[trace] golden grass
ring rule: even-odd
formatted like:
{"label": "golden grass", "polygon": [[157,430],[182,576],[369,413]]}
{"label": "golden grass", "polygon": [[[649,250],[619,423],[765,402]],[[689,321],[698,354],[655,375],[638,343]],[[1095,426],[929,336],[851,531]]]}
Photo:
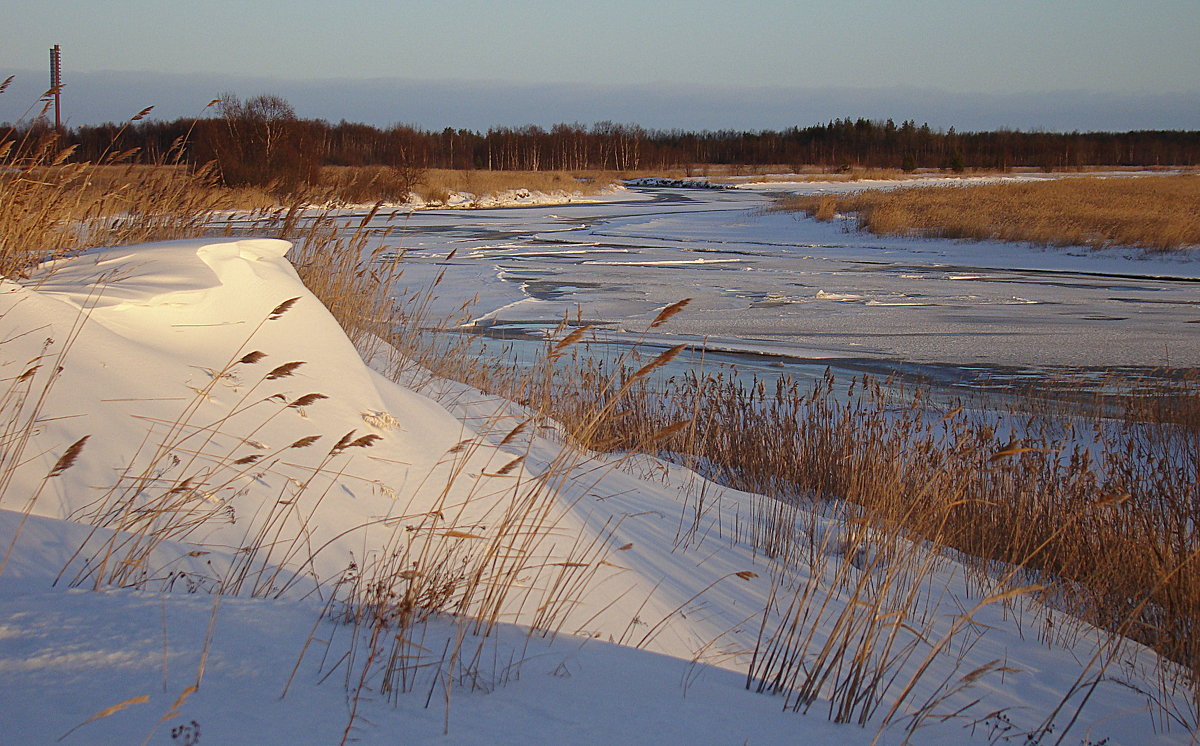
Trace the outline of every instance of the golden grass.
{"label": "golden grass", "polygon": [[210,174],[205,170],[165,169],[120,165],[67,164],[70,151],[58,148],[55,137],[10,145],[0,160],[0,276],[20,276],[45,259],[62,257],[89,246],[120,245],[148,241],[198,236],[206,232],[213,212],[226,204],[220,191],[212,188]]}
{"label": "golden grass", "polygon": [[[1039,169],[1021,168],[1015,169],[971,168],[958,172],[943,169],[921,168],[910,171],[895,168],[850,166],[838,168],[813,165],[778,165],[761,167],[727,166],[711,172],[714,181],[726,183],[765,182],[855,182],[869,180],[896,181],[908,181],[931,178],[946,179],[967,179],[975,177],[1019,173],[1039,173]],[[1178,169],[1110,166],[1075,168],[1074,173],[1083,174],[1093,172],[1141,172],[1158,170],[1174,172]],[[712,167],[699,166],[689,170],[708,175]]]}
{"label": "golden grass", "polygon": [[779,209],[802,211],[822,219],[831,219],[834,212],[857,214],[859,227],[878,234],[1024,242],[1057,246],[1074,245],[1094,247],[1126,246],[1156,251],[1169,251],[1200,246],[1200,174],[1128,177],[1072,177],[1032,182],[908,188],[889,191],[869,191],[842,196],[811,196],[786,198]]}
{"label": "golden grass", "polygon": [[[552,376],[504,378],[495,367],[443,371],[525,403],[558,422],[585,448],[646,452],[684,461],[722,484],[766,496],[734,534],[785,564],[817,561],[820,547],[794,532],[798,501],[830,502],[874,533],[873,544],[920,539],[960,551],[960,559],[978,571],[986,594],[996,568],[1014,568],[1021,577],[1048,586],[1041,598],[1111,632],[1143,642],[1186,668],[1185,684],[1164,671],[1164,688],[1185,687],[1200,707],[1200,639],[1192,632],[1200,621],[1200,538],[1190,527],[1200,520],[1200,481],[1195,454],[1200,452],[1200,382],[1187,378],[1136,391],[1063,414],[1034,397],[1020,398],[1011,411],[933,403],[923,391],[906,391],[871,380],[855,381],[846,400],[831,377],[811,390],[791,381],[743,386],[719,374],[656,381],[649,375],[660,358],[626,367],[580,357]],[[1049,640],[1067,639],[1073,631],[1049,626],[1040,631]],[[697,522],[681,521],[680,544],[692,541]],[[863,620],[846,618],[836,623],[868,635]],[[837,716],[854,720],[867,715],[855,706]],[[909,581],[894,577],[894,593],[905,594]],[[919,577],[913,554],[901,564]],[[1181,722],[1196,722],[1194,712],[1173,714]],[[898,603],[870,595],[870,605]],[[1018,441],[1006,434],[1012,425],[1022,434]]]}
{"label": "golden grass", "polygon": [[452,193],[470,193],[478,203],[509,191],[595,195],[629,177],[615,172],[502,171],[397,169],[381,166],[324,168],[318,184],[282,199],[269,188],[225,187],[216,183],[208,169],[175,164],[148,165],[121,163],[90,164],[64,162],[70,154],[48,143],[38,153],[0,159],[0,192],[7,196],[0,208],[0,268],[21,266],[71,245],[111,245],[201,235],[216,211],[246,211],[261,213],[297,205],[400,204],[414,196],[429,204],[449,202]]}
{"label": "golden grass", "polygon": [[[260,211],[292,205],[298,201],[314,205],[404,203],[414,196],[427,203],[444,203],[455,193],[467,193],[482,201],[506,192],[522,190],[535,192],[592,195],[600,193],[632,175],[607,171],[504,171],[397,168],[382,166],[327,166],[322,168],[318,183],[295,194],[282,198],[270,188],[242,187],[233,189],[206,182],[205,187],[216,208]],[[125,166],[89,166],[90,177],[87,189],[98,195],[115,190],[127,190],[136,184],[186,178],[188,167],[169,165],[159,166],[129,165]]]}

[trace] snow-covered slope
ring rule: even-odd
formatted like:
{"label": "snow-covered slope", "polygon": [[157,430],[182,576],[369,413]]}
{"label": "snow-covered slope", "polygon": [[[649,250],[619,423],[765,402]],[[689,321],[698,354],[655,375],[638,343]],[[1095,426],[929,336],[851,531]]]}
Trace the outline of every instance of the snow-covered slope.
{"label": "snow-covered slope", "polygon": [[[858,603],[845,592],[848,577],[883,586],[900,582],[887,565],[846,550],[849,529],[827,514],[772,511],[763,499],[711,485],[688,470],[649,458],[578,453],[516,406],[442,380],[412,391],[370,369],[285,259],[284,241],[231,239],[182,241],[89,251],[34,282],[0,284],[0,370],[7,386],[5,448],[10,481],[0,496],[0,549],[7,557],[0,583],[0,743],[47,743],[112,705],[134,701],[70,734],[63,742],[138,742],[155,728],[154,742],[248,743],[336,743],[347,733],[367,743],[687,743],[870,742],[894,702],[901,700],[882,740],[900,742],[913,724],[915,742],[990,742],[1037,727],[1087,669],[1104,636],[1072,624],[1068,641],[1040,640],[1041,621],[1056,614],[1013,598],[972,609],[991,591],[952,562],[938,559],[923,581],[919,610],[882,605],[872,635],[903,619],[912,653],[881,668],[894,680],[865,726],[829,724],[825,690],[806,714],[779,711],[786,698],[747,693],[745,673],[763,627],[771,634],[795,589],[812,588],[810,655],[836,636],[838,617]],[[326,602],[392,562],[391,578],[447,589],[443,614],[399,632],[413,661],[402,693],[389,692],[367,628],[335,623]],[[1089,696],[1070,739],[1131,743],[1188,740],[1178,725],[1169,734],[1137,689],[1151,691],[1150,654],[1132,647]],[[785,536],[815,537],[806,559],[772,560],[752,535],[768,513]],[[465,620],[478,613],[497,622],[484,638]],[[1079,695],[1055,722],[1054,740],[1083,697]],[[906,547],[906,557],[926,557],[923,547]],[[82,441],[72,464],[62,457]]]}

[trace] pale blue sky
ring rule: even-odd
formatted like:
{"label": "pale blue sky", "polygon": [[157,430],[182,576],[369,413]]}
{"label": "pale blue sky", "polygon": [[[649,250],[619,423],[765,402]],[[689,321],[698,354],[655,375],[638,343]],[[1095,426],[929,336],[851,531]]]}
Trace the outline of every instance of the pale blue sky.
{"label": "pale blue sky", "polygon": [[[1088,96],[1155,126],[1200,128],[1200,0],[959,0],[872,1],[694,0],[544,2],[540,0],[411,2],[114,0],[79,2],[60,0],[0,0],[0,74],[19,72],[26,91],[44,85],[47,49],[61,43],[71,122],[111,118],[108,107],[137,96],[129,82],[140,77],[147,91],[163,88],[202,106],[210,92],[230,90],[245,96],[286,88],[301,115],[367,120],[408,121],[424,126],[518,124],[521,110],[500,110],[480,96],[477,111],[461,98],[483,89],[527,97],[527,122],[591,120],[594,107],[562,104],[570,91],[591,91],[617,109],[610,118],[661,126],[674,112],[678,126],[745,126],[787,126],[773,120],[792,116],[785,107],[764,123],[762,114],[785,99],[795,101],[794,123],[806,124],[828,118],[810,107],[813,91],[846,96],[835,107],[901,106],[915,96],[931,109],[921,120],[964,115],[963,105],[979,99],[979,116],[1002,116],[1007,102],[1017,120],[976,126],[1058,126],[1049,91]],[[408,96],[432,82],[455,94],[453,108],[397,100],[392,113],[377,100],[382,93]],[[329,81],[337,81],[340,115],[330,112]],[[655,90],[676,91],[669,109],[655,103]],[[0,118],[14,118],[16,105],[0,96]],[[711,110],[731,107],[724,124],[716,124]],[[844,111],[837,115],[894,116],[880,111]],[[679,109],[689,99],[709,113]],[[126,109],[134,112],[145,102],[131,99]],[[160,109],[185,105],[174,100],[160,103]],[[1088,120],[1066,125],[1087,130]],[[164,111],[177,117],[194,111]]]}

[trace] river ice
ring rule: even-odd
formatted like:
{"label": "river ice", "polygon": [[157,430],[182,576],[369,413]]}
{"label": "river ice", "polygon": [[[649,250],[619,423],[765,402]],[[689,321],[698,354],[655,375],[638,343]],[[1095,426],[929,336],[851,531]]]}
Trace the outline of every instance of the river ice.
{"label": "river ice", "polygon": [[[690,341],[714,340],[719,348],[809,358],[962,366],[1126,368],[1200,365],[1200,262],[1182,255],[1150,255],[1130,249],[1037,248],[1028,245],[876,236],[855,231],[849,218],[823,223],[795,214],[768,211],[781,186],[751,185],[726,191],[636,187],[610,203],[531,208],[418,212],[397,220],[390,241],[406,251],[404,282],[409,290],[423,287],[443,271],[434,312],[450,315],[466,300],[478,296],[469,313],[472,328],[537,328],[568,315],[618,333],[640,331],[661,307],[687,297],[692,303],[664,329]],[[793,184],[791,191],[820,192],[845,186]]]}

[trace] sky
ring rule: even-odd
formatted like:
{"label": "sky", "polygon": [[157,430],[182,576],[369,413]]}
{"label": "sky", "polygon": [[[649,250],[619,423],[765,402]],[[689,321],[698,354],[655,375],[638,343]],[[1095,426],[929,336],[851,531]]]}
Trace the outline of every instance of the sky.
{"label": "sky", "polygon": [[17,120],[47,87],[48,48],[56,43],[63,47],[64,112],[69,125],[125,119],[150,104],[161,118],[197,115],[207,102],[221,93],[285,95],[301,116],[442,129],[612,120],[659,128],[758,129],[813,124],[840,116],[905,119],[961,129],[1200,129],[1200,0],[852,0],[841,2],[797,0],[572,0],[440,1],[261,0],[256,2],[159,0],[0,0],[0,74],[18,76],[0,100],[0,120]]}

